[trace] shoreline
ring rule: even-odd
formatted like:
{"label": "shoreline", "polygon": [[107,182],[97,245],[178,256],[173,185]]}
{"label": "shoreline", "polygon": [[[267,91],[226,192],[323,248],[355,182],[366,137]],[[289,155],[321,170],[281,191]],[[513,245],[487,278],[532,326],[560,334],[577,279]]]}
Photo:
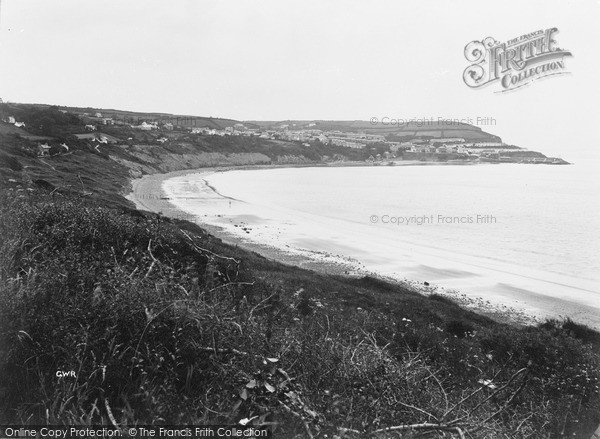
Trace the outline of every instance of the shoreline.
{"label": "shoreline", "polygon": [[[157,207],[166,211],[165,215],[169,217],[169,212],[176,212],[180,216],[193,216],[178,209],[168,202],[162,188],[162,182],[171,178],[191,174],[226,172],[232,170],[252,170],[298,168],[315,167],[358,167],[391,166],[382,162],[378,163],[348,161],[344,162],[293,164],[247,165],[231,166],[220,166],[180,170],[163,173],[148,174],[141,177],[130,177],[131,191],[123,194],[126,199],[134,203],[137,209],[141,207],[153,212],[157,212]],[[441,162],[437,162],[414,160],[390,161],[395,166],[463,166],[490,165],[490,163],[467,161],[461,160]],[[157,203],[158,199],[164,199],[165,203]],[[207,184],[212,190],[221,196],[214,188]],[[157,183],[160,179],[158,186],[152,183]],[[141,183],[142,187],[138,187]]]}
{"label": "shoreline", "polygon": [[[271,260],[324,274],[354,278],[368,276],[380,279],[426,296],[437,294],[449,298],[462,307],[500,322],[519,326],[536,324],[544,321],[524,310],[492,302],[484,298],[466,294],[459,290],[449,289],[434,285],[426,285],[421,281],[393,278],[362,268],[359,261],[324,251],[320,252],[296,249],[292,252],[266,244],[248,241],[239,236],[227,231],[221,227],[203,222],[202,219],[184,211],[172,204],[163,189],[163,182],[172,178],[188,175],[200,175],[202,179],[212,174],[232,170],[250,170],[284,168],[290,168],[290,165],[274,166],[234,166],[203,168],[175,171],[164,174],[153,174],[131,180],[132,192],[125,197],[134,203],[137,209],[158,213],[171,218],[191,221],[227,244],[253,252]],[[540,303],[556,302],[552,297],[532,297]],[[215,197],[225,199],[205,181],[205,185]],[[315,167],[302,165],[297,167]],[[350,166],[360,166],[358,163]]]}
{"label": "shoreline", "polygon": [[[168,173],[147,175],[140,178],[131,179],[132,191],[125,198],[133,202],[138,210],[144,210],[161,214],[170,218],[190,221],[205,229],[208,233],[220,239],[227,244],[257,253],[264,257],[284,264],[332,275],[345,275],[351,277],[360,277],[366,275],[375,276],[375,273],[364,271],[358,272],[350,261],[344,263],[338,258],[327,261],[316,261],[310,258],[307,250],[303,256],[301,250],[296,254],[265,244],[244,241],[240,237],[228,232],[224,228],[203,222],[198,218],[174,206],[169,200],[162,187],[163,182],[169,179],[192,174],[204,177],[219,172],[226,172],[230,170],[243,170],[247,167],[217,167],[213,168],[199,168],[195,170],[189,170],[173,171]],[[220,194],[206,182],[206,187],[223,199],[229,198]],[[251,166],[247,169],[273,169],[273,166]],[[321,256],[327,258],[327,254],[323,252]],[[278,168],[289,168],[289,166],[281,166]]]}

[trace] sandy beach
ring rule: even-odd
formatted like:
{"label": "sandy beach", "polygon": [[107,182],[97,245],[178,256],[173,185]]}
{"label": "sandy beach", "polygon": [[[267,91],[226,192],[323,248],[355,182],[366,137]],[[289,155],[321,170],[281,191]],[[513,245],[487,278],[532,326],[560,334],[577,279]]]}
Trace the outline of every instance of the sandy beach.
{"label": "sandy beach", "polygon": [[[276,260],[285,264],[292,265],[329,274],[360,276],[366,273],[357,269],[356,261],[347,260],[325,253],[317,254],[313,252],[286,252],[275,247],[241,239],[239,236],[230,233],[223,228],[202,221],[202,219],[180,209],[172,203],[163,188],[163,182],[173,178],[193,174],[202,178],[218,172],[226,172],[232,168],[202,168],[204,169],[176,171],[164,174],[154,174],[131,180],[132,191],[126,198],[135,203],[137,209],[158,213],[170,218],[190,221],[199,225],[213,235],[231,245],[255,252],[269,259]],[[204,201],[223,198],[207,184],[202,195]]]}
{"label": "sandy beach", "polygon": [[[519,298],[526,296],[527,306],[517,308],[482,297],[475,297],[471,294],[465,294],[458,290],[443,288],[432,283],[426,287],[422,281],[384,277],[365,268],[360,262],[344,256],[341,249],[333,247],[323,251],[305,251],[297,249],[286,250],[244,238],[244,233],[249,234],[254,233],[251,229],[241,230],[237,233],[233,233],[225,228],[204,222],[201,216],[195,216],[177,207],[164,190],[164,181],[193,174],[195,181],[201,181],[213,174],[233,169],[229,167],[178,171],[165,174],[155,174],[132,180],[132,192],[127,197],[138,209],[160,213],[168,217],[187,220],[194,222],[225,242],[257,253],[269,259],[276,260],[282,263],[329,274],[351,276],[360,276],[369,275],[382,278],[423,294],[441,294],[449,297],[465,307],[500,321],[518,324],[532,324],[540,321],[536,309],[552,309],[561,310],[561,315],[581,315],[581,305],[564,300],[543,295],[530,294],[532,292],[506,289],[506,294]],[[196,203],[200,200],[208,206],[212,203],[228,203],[229,207],[241,201],[232,199],[227,200],[206,183],[194,189],[194,198]],[[585,323],[595,326],[592,320]],[[325,248],[327,243],[321,243]]]}

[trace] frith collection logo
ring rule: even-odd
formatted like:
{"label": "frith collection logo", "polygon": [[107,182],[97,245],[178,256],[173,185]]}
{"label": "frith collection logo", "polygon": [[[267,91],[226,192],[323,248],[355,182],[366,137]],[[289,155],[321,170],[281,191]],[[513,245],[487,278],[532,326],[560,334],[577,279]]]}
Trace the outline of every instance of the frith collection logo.
{"label": "frith collection logo", "polygon": [[502,43],[489,36],[481,41],[473,41],[465,46],[465,58],[473,64],[466,68],[463,74],[464,83],[472,88],[480,88],[499,81],[501,87],[500,92],[515,90],[541,78],[568,73],[565,69],[565,58],[573,55],[569,51],[559,48],[553,37],[558,31],[557,27],[535,31]]}

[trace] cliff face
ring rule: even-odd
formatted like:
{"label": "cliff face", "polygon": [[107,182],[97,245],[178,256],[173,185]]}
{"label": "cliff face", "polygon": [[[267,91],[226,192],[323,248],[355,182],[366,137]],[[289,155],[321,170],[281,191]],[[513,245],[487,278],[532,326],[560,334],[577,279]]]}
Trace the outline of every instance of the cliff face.
{"label": "cliff face", "polygon": [[267,164],[271,163],[271,158],[261,153],[232,153],[228,154],[215,152],[184,152],[178,153],[166,151],[162,148],[145,145],[135,145],[131,147],[120,145],[121,154],[115,153],[108,155],[111,159],[128,168],[131,174],[136,177],[145,174],[150,174],[205,167]]}

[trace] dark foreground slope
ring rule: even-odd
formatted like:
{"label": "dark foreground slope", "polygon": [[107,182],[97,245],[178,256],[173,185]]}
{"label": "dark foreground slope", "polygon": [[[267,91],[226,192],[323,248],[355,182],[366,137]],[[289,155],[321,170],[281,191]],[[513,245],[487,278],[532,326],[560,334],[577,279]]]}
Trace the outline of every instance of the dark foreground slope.
{"label": "dark foreground slope", "polygon": [[[235,424],[246,418],[250,425],[269,425],[278,437],[389,437],[379,430],[394,426],[407,437],[425,434],[429,437],[540,438],[578,437],[587,439],[600,421],[600,367],[598,334],[570,321],[549,322],[539,327],[520,328],[503,325],[459,308],[443,296],[426,297],[371,278],[351,279],[328,276],[286,266],[220,242],[194,225],[134,211],[118,193],[128,181],[129,169],[84,144],[72,153],[41,159],[32,154],[27,139],[4,137],[0,154],[0,421],[57,424],[222,423]],[[57,377],[57,371],[74,371],[75,376]]]}

